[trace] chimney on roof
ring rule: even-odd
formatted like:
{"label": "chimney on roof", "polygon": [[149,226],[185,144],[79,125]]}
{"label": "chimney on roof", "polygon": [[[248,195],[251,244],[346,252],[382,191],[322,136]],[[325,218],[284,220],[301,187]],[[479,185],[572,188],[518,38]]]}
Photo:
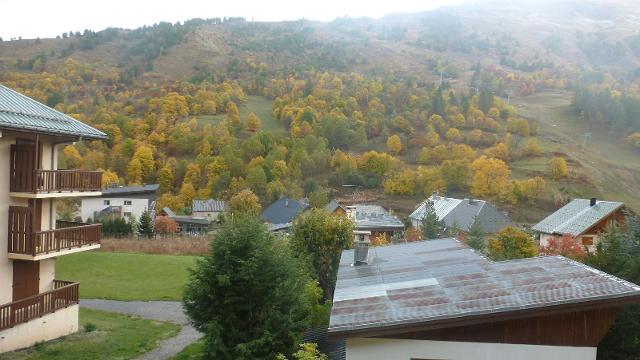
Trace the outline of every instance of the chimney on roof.
{"label": "chimney on roof", "polygon": [[594,197],[590,199],[590,206],[592,207],[596,205],[597,201],[598,200]]}
{"label": "chimney on roof", "polygon": [[368,252],[370,241],[371,231],[354,231],[354,261],[353,265],[355,266],[364,265],[368,264]]}
{"label": "chimney on roof", "polygon": [[348,206],[346,206],[346,213],[348,218],[354,221],[356,220],[356,206],[352,205]]}

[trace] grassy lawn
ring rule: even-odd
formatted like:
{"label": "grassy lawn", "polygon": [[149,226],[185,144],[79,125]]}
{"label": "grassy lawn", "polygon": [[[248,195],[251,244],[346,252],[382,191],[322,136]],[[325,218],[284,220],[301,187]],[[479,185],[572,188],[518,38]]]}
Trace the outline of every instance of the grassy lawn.
{"label": "grassy lawn", "polygon": [[203,348],[203,344],[204,344],[203,340],[200,340],[188,346],[175,356],[171,360],[190,360],[203,359],[203,354],[202,356]]}
{"label": "grassy lawn", "polygon": [[[28,359],[32,360],[43,359],[51,360],[110,359],[132,359],[155,348],[162,339],[174,336],[179,332],[179,326],[175,324],[136,318],[125,315],[80,308],[80,332],[63,338],[39,344],[29,349],[2,355],[2,359],[11,360],[17,360]],[[87,323],[95,326],[95,330],[89,332],[84,330]]]}
{"label": "grassy lawn", "polygon": [[56,264],[57,278],[66,280],[79,281],[81,298],[95,298],[119,300],[181,300],[183,287],[188,277],[188,269],[194,266],[197,257],[193,256],[159,255],[97,252],[93,251],[69,255],[59,258]]}

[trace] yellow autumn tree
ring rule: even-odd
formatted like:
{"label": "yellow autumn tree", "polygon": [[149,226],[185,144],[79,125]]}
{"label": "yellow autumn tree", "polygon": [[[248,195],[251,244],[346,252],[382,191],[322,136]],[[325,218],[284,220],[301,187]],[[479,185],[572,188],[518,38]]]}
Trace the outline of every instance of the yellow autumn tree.
{"label": "yellow autumn tree", "polygon": [[102,187],[104,188],[118,184],[120,179],[119,180],[118,174],[110,169],[102,172]]}
{"label": "yellow autumn tree", "polygon": [[133,159],[136,159],[140,163],[142,175],[142,180],[150,180],[154,172],[154,159],[152,150],[149,146],[145,145],[141,145],[134,151]]}
{"label": "yellow autumn tree", "polygon": [[241,126],[241,122],[239,112],[236,104],[232,101],[230,101],[227,106],[227,119],[230,125],[236,128],[240,128]]}
{"label": "yellow autumn tree", "polygon": [[396,155],[400,153],[402,149],[402,142],[399,136],[397,135],[391,135],[387,140],[387,149],[391,154]]}
{"label": "yellow autumn tree", "polygon": [[537,156],[539,156],[542,152],[541,148],[537,140],[533,138],[532,138],[528,140],[527,145],[526,151],[528,155]]}
{"label": "yellow autumn tree", "polygon": [[173,180],[174,182],[173,170],[170,165],[166,165],[159,171],[158,178],[159,187],[158,192],[161,194],[172,192],[173,188]]}
{"label": "yellow autumn tree", "polygon": [[192,183],[188,181],[184,181],[179,192],[178,197],[180,200],[181,206],[191,206],[192,201],[196,195],[196,191]]}
{"label": "yellow autumn tree", "polygon": [[248,116],[246,122],[246,130],[250,132],[254,132],[260,129],[261,125],[261,121],[259,118],[255,113],[251,112]]}
{"label": "yellow autumn tree", "polygon": [[260,213],[261,207],[258,197],[249,189],[245,189],[232,196],[229,202],[230,212],[237,214],[244,213],[255,214]]}
{"label": "yellow autumn tree", "polygon": [[67,145],[63,150],[64,162],[68,169],[76,169],[81,167],[83,161],[82,157],[77,149],[74,145]]}
{"label": "yellow autumn tree", "polygon": [[142,169],[142,164],[138,158],[133,158],[129,163],[127,167],[127,181],[129,185],[138,185],[142,183],[143,172]]}
{"label": "yellow autumn tree", "polygon": [[477,197],[492,196],[496,196],[502,193],[502,192],[510,190],[509,181],[510,171],[507,165],[502,160],[493,158],[488,158],[485,156],[481,156],[472,163],[471,167],[473,171],[473,177],[470,188],[471,194]]}
{"label": "yellow autumn tree", "polygon": [[456,142],[460,141],[462,137],[460,132],[458,129],[454,128],[449,128],[446,133],[445,135],[446,139],[453,142]]}
{"label": "yellow autumn tree", "polygon": [[393,194],[402,195],[411,195],[414,193],[416,176],[415,172],[410,169],[405,169],[389,178],[384,181],[383,185],[385,193],[395,195]]}
{"label": "yellow autumn tree", "polygon": [[560,157],[555,157],[549,161],[548,166],[548,170],[552,178],[556,180],[567,176],[568,173],[567,164],[564,158]]}

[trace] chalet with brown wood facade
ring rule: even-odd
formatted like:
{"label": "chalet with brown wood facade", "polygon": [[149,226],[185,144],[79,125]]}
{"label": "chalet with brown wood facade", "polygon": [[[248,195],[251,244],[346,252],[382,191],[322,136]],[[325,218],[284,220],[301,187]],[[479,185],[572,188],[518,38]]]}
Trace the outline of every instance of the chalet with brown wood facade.
{"label": "chalet with brown wood facade", "polygon": [[66,197],[100,196],[102,173],[97,171],[85,171],[73,169],[58,169],[58,153],[61,147],[82,139],[96,140],[107,138],[105,134],[93,128],[6,87],[0,85],[0,168],[7,170],[0,177],[0,353],[28,346],[75,332],[78,328],[78,304],[79,284],[56,279],[55,262],[57,257],[72,253],[99,248],[101,229],[100,224],[88,224],[56,220],[56,200]]}
{"label": "chalet with brown wood facade", "polygon": [[333,347],[341,342],[346,350],[335,358],[354,360],[418,359],[495,360],[509,359],[530,360],[596,360],[598,345],[626,304],[640,302],[640,286],[615,277],[561,256],[551,256],[496,262],[491,261],[475,252],[456,239],[450,238],[368,248],[366,239],[355,242],[354,250],[344,250],[340,262],[328,332]]}
{"label": "chalet with brown wood facade", "polygon": [[577,243],[586,247],[591,250],[594,250],[601,233],[605,232],[610,225],[614,223],[623,223],[625,216],[625,206],[623,202],[603,201],[592,198],[590,199],[575,199],[570,202],[532,227],[533,230],[537,232],[539,245],[541,247],[548,246],[551,239],[561,240],[562,237],[567,236],[571,237]]}

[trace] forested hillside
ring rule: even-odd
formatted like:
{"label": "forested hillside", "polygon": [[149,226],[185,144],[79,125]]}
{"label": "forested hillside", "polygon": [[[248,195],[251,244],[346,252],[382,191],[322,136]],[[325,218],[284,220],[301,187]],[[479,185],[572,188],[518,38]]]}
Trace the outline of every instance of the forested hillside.
{"label": "forested hillside", "polygon": [[[405,214],[424,197],[435,191],[491,199],[523,221],[537,221],[535,209],[551,209],[573,196],[596,197],[598,190],[588,172],[551,138],[540,135],[544,124],[538,117],[520,113],[512,101],[551,91],[573,93],[571,111],[584,121],[640,147],[637,92],[632,79],[640,75],[637,34],[611,33],[583,7],[566,9],[575,23],[553,24],[566,28],[591,19],[587,28],[577,27],[565,32],[530,35],[519,21],[529,9],[504,6],[487,18],[485,13],[499,9],[488,5],[480,12],[455,8],[414,15],[396,15],[377,20],[344,18],[328,23],[308,22],[256,23],[237,18],[191,20],[177,24],[164,23],[132,30],[113,29],[63,33],[56,39],[17,40],[0,42],[0,82],[92,125],[110,135],[107,142],[84,141],[63,148],[63,166],[105,170],[104,184],[161,183],[159,204],[184,212],[193,198],[229,198],[244,189],[250,189],[265,205],[285,194],[296,198],[331,189],[339,196],[352,192],[341,185],[355,185],[379,195],[379,200]],[[491,20],[504,18],[504,28],[500,31]],[[607,15],[620,21],[622,9]]]}

